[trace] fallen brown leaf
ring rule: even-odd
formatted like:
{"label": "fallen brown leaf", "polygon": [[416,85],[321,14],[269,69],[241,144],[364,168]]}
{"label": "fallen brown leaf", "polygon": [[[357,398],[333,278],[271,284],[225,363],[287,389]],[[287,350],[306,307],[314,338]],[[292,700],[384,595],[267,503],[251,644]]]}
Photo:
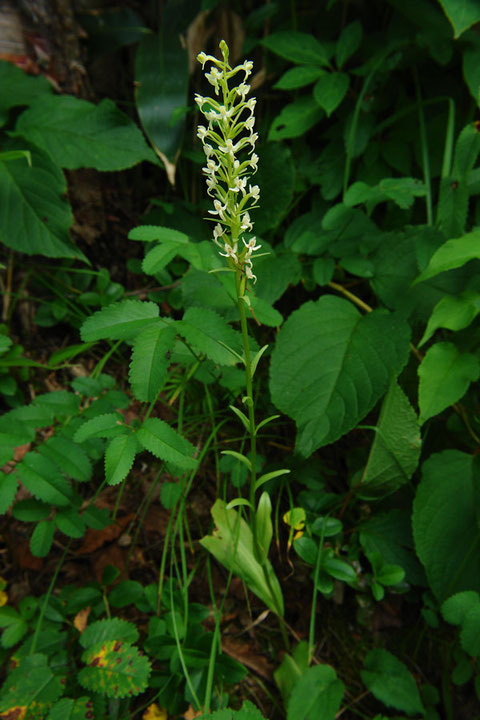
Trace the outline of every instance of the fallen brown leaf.
{"label": "fallen brown leaf", "polygon": [[74,619],[74,627],[81,633],[83,633],[87,627],[88,617],[90,613],[90,606],[87,607],[79,611],[76,615]]}
{"label": "fallen brown leaf", "polygon": [[104,545],[117,539],[134,517],[133,512],[121,518],[118,518],[114,523],[101,530],[87,529],[84,538],[83,543],[77,551],[78,554],[90,554]]}
{"label": "fallen brown leaf", "polygon": [[251,643],[239,640],[229,636],[222,637],[222,651],[226,654],[252,670],[262,677],[267,680],[271,680],[273,676],[273,665],[269,663],[266,657],[257,652]]}

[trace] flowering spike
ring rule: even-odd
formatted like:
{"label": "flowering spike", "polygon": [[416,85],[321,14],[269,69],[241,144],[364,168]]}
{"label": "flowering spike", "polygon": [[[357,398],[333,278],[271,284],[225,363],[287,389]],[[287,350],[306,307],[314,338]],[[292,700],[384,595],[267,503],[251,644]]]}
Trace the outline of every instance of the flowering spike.
{"label": "flowering spike", "polygon": [[[197,57],[203,68],[208,61],[212,64],[204,76],[212,86],[218,99],[211,98],[196,94],[195,101],[208,123],[208,127],[200,125],[197,129],[197,135],[202,142],[207,161],[203,171],[207,180],[207,192],[213,199],[214,209],[208,211],[210,215],[217,216],[212,239],[220,249],[219,254],[227,258],[228,265],[233,268],[244,273],[245,277],[255,282],[256,278],[252,271],[252,254],[261,247],[256,244],[256,237],[247,241],[242,237],[244,247],[238,248],[239,236],[246,231],[252,231],[253,226],[248,209],[257,205],[261,193],[258,185],[251,185],[248,181],[258,168],[258,157],[254,151],[258,135],[254,130],[255,120],[254,116],[255,98],[245,99],[251,87],[245,82],[253,70],[253,62],[247,61],[232,69],[228,63],[229,51],[227,44],[222,40],[220,45],[223,61],[201,52]],[[229,87],[229,81],[239,72],[243,72],[243,80],[234,87]],[[243,149],[247,157],[242,161],[235,156]]]}

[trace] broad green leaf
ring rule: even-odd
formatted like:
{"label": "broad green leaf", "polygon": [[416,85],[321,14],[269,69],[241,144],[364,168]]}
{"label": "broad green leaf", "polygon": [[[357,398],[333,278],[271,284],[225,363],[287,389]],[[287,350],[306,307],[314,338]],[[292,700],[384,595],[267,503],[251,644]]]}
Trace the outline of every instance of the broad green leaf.
{"label": "broad green leaf", "polygon": [[461,267],[473,259],[480,259],[480,230],[475,230],[467,234],[447,241],[433,254],[427,266],[415,281],[417,283],[424,281],[446,271]]}
{"label": "broad green leaf", "polygon": [[463,73],[465,81],[469,88],[471,94],[477,105],[480,106],[480,48],[476,46],[470,46],[465,48],[463,55]]}
{"label": "broad green leaf", "polygon": [[[72,244],[69,235],[69,229],[73,220],[72,210],[65,198],[67,187],[62,171],[45,153],[32,148],[32,168],[23,159],[5,163],[0,159],[0,241],[13,249],[30,255],[39,254],[54,258],[65,257],[85,260],[85,256]],[[8,144],[7,147],[13,149],[16,145]]]}
{"label": "broad green leaf", "polygon": [[128,299],[107,306],[91,315],[83,324],[81,330],[82,339],[89,341],[104,339],[117,340],[133,339],[139,332],[158,318],[159,314],[159,306],[152,302],[143,302],[138,300]]}
{"label": "broad green leaf", "polygon": [[199,716],[198,720],[265,720],[265,719],[259,710],[250,701],[245,701],[240,710],[235,710],[228,708],[223,709]]}
{"label": "broad green leaf", "polygon": [[262,40],[262,44],[271,51],[280,56],[295,63],[317,65],[324,66],[328,66],[328,53],[325,47],[312,35],[307,33],[291,31],[281,31],[283,32],[272,33]]}
{"label": "broad green leaf", "polygon": [[[254,179],[261,189],[261,200],[260,207],[251,212],[255,223],[255,232],[260,234],[278,226],[286,214],[293,199],[295,183],[295,167],[290,148],[284,144],[278,144],[274,145],[270,144],[264,145],[258,148],[259,162],[259,169]],[[259,268],[262,261],[268,262],[269,256],[259,259]],[[260,278],[257,283],[260,287]]]}
{"label": "broad green leaf", "polygon": [[345,689],[343,683],[338,679],[335,671],[330,665],[320,664],[311,667],[304,671],[294,686],[289,699],[287,709],[287,720],[334,720],[339,709]]}
{"label": "broad green leaf", "polygon": [[130,643],[134,643],[138,640],[139,634],[134,624],[119,618],[110,618],[96,621],[90,624],[79,637],[80,644],[84,649],[88,649],[99,643],[115,640],[124,641]]}
{"label": "broad green leaf", "polygon": [[211,309],[191,307],[184,313],[183,320],[176,323],[176,328],[178,332],[196,351],[204,354],[214,362],[223,365],[234,365],[237,361],[236,357],[220,343],[230,346],[238,353],[241,349],[241,339],[237,331],[233,330],[223,318]]}
{"label": "broad green leaf", "polygon": [[399,565],[406,571],[406,580],[411,584],[423,586],[427,584],[424,572],[413,551],[413,541],[410,512],[406,510],[395,509],[385,513],[376,513],[367,520],[361,523],[359,537],[361,545],[368,559],[379,557],[387,564]]}
{"label": "broad green leaf", "polygon": [[288,90],[297,89],[313,83],[320,77],[325,74],[325,70],[319,67],[310,65],[300,65],[302,66],[292,68],[286,71],[277,82],[274,86],[275,89]]}
{"label": "broad green leaf", "polygon": [[428,341],[438,328],[442,327],[453,331],[457,331],[469,326],[480,311],[480,294],[470,291],[466,291],[458,296],[453,296],[447,295],[438,302],[433,311],[428,321],[427,327],[418,347],[420,347]]}
{"label": "broad green leaf", "polygon": [[393,380],[383,402],[373,441],[358,491],[359,496],[363,498],[372,499],[390,494],[409,481],[418,464],[421,450],[421,438],[417,416],[403,391],[395,380]]}
{"label": "broad green leaf", "polygon": [[35,557],[46,557],[50,550],[55,532],[55,524],[53,520],[45,520],[39,522],[35,528],[30,541],[30,550]]}
{"label": "broad green leaf", "polygon": [[162,29],[158,34],[146,34],[140,42],[137,51],[135,72],[136,86],[136,106],[143,128],[153,147],[164,163],[170,182],[174,184],[176,160],[181,147],[185,123],[185,112],[178,112],[188,105],[189,72],[188,67],[188,53],[186,48],[181,45],[179,33],[173,31],[163,16]]}
{"label": "broad green leaf", "polygon": [[438,0],[453,28],[454,32],[454,36],[456,39],[473,25],[480,21],[480,7],[477,0]]}
{"label": "broad green leaf", "polygon": [[58,420],[63,420],[77,413],[79,409],[81,401],[81,398],[73,393],[65,390],[61,390],[57,391],[53,391],[42,395],[37,395],[33,404],[48,408]]}
{"label": "broad green leaf", "polygon": [[378,185],[372,187],[361,181],[356,182],[351,185],[347,191],[344,198],[344,202],[347,207],[351,207],[365,203],[373,206],[380,202],[384,202],[390,200],[394,201],[400,208],[407,209],[411,207],[414,201],[415,197],[420,197],[425,195],[426,191],[424,183],[416,179],[405,177],[403,178],[385,178],[380,181]]}
{"label": "broad green leaf", "polygon": [[264,560],[263,566],[258,562],[254,548],[253,535],[250,528],[235,509],[227,509],[224,500],[217,499],[211,511],[216,528],[213,535],[202,538],[200,544],[207,550],[225,567],[230,570],[244,581],[249,589],[261,599],[273,612],[282,617],[284,612],[283,598],[279,582],[268,559]]}
{"label": "broad green leaf", "polygon": [[165,326],[158,324],[154,324],[141,331],[135,338],[130,366],[129,377],[133,392],[138,399],[145,402],[153,401],[163,386],[170,363],[169,354],[175,343],[176,331],[175,325]]}
{"label": "broad green leaf", "polygon": [[148,225],[143,225],[135,228],[130,231],[127,237],[131,240],[147,242],[157,241],[163,243],[178,243],[189,244],[189,236],[174,229],[162,226]]}
{"label": "broad green leaf", "polygon": [[91,716],[89,714],[93,705],[89,697],[85,696],[76,699],[64,698],[60,700],[51,707],[47,720],[85,720]]}
{"label": "broad green leaf", "polygon": [[23,522],[36,522],[47,519],[51,511],[51,507],[47,504],[29,497],[29,499],[21,500],[14,505],[12,509],[12,516],[17,519]]}
{"label": "broad green leaf", "polygon": [[292,654],[284,653],[281,664],[274,672],[274,679],[281,693],[284,705],[287,706],[291,693],[295,685],[304,673],[309,668],[309,649],[308,642],[304,641],[300,641],[293,650]]}
{"label": "broad green leaf", "polygon": [[478,592],[472,591],[464,591],[451,596],[442,605],[441,609],[442,615],[447,622],[456,625],[461,625],[463,622],[468,612],[474,607],[480,606],[480,596]]}
{"label": "broad green leaf", "polygon": [[142,268],[143,272],[150,275],[154,275],[162,271],[176,256],[179,252],[179,244],[172,242],[163,242],[162,244],[156,245],[149,250],[148,251],[142,263]]}
{"label": "broad green leaf", "polygon": [[[2,696],[0,700],[0,713],[7,717],[12,710],[14,717],[21,718],[21,715],[33,717],[38,716],[38,710],[44,708],[48,704],[55,702],[64,693],[64,686],[60,680],[64,679],[59,675],[55,676],[47,664],[47,656],[37,653],[21,659],[19,664],[9,673],[2,687]],[[21,714],[17,713],[20,708]]]}
{"label": "broad green leaf", "polygon": [[361,23],[357,20],[344,27],[336,45],[335,56],[336,64],[340,70],[347,61],[358,49],[361,43],[363,33]]}
{"label": "broad green leaf", "polygon": [[91,167],[101,171],[116,171],[128,168],[144,160],[156,161],[155,155],[148,147],[142,134],[131,118],[120,111],[110,99],[103,99],[97,105],[69,95],[56,95],[52,97],[43,97],[36,99],[20,117],[17,123],[15,134],[23,137],[49,154],[53,161],[60,167],[71,169]]}
{"label": "broad green leaf", "polygon": [[480,535],[477,518],[477,504],[479,481],[474,457],[456,450],[447,450],[432,456],[423,464],[421,481],[418,487],[413,507],[412,524],[416,551],[425,568],[431,589],[440,602],[455,593],[467,590],[480,591],[480,557],[478,550]]}
{"label": "broad green leaf", "polygon": [[70,505],[72,498],[72,490],[68,482],[62,475],[55,463],[48,458],[41,455],[35,452],[28,452],[21,462],[16,466],[16,470],[23,484],[33,496],[42,501],[60,506],[66,506]]}
{"label": "broad green leaf", "polygon": [[363,682],[376,698],[389,707],[412,714],[419,713],[423,715],[424,710],[418,689],[415,680],[403,662],[386,650],[382,649],[376,649],[369,652],[365,659],[364,668],[361,672]]}
{"label": "broad green leaf", "polygon": [[276,116],[272,122],[268,135],[268,141],[275,141],[293,138],[302,136],[310,130],[325,115],[314,98],[310,96],[305,96],[283,107],[279,115]]}
{"label": "broad green leaf", "polygon": [[324,296],[317,302],[308,302],[290,316],[278,334],[271,361],[270,388],[273,401],[278,408],[296,420],[298,429],[297,450],[306,457],[319,447],[334,441],[353,428],[372,408],[387,389],[392,373],[398,373],[406,362],[409,350],[409,330],[403,322],[390,315],[377,311],[363,317],[349,301],[330,296]]}
{"label": "broad green leaf", "polygon": [[138,448],[135,435],[123,434],[112,439],[106,449],[105,454],[105,477],[109,485],[115,485],[121,482],[129,473],[133,464]]}
{"label": "broad green leaf", "polygon": [[91,461],[83,449],[67,437],[61,436],[55,436],[50,438],[38,447],[39,452],[54,461],[62,472],[73,479],[82,482],[86,482],[91,478],[92,472]]}
{"label": "broad green leaf", "polygon": [[473,657],[478,657],[480,654],[480,602],[468,611],[463,620],[460,635],[460,639],[463,649]]}
{"label": "broad green leaf", "polygon": [[81,443],[90,438],[111,438],[125,433],[125,425],[123,416],[119,413],[106,413],[92,418],[88,420],[79,427],[74,436],[75,443]]}
{"label": "broad green leaf", "polygon": [[58,512],[55,517],[55,522],[59,530],[64,534],[69,537],[76,539],[83,537],[85,530],[85,523],[82,517],[78,513],[76,509],[71,508]]}
{"label": "broad green leaf", "polygon": [[140,654],[137,648],[124,641],[116,640],[105,642],[97,643],[83,653],[82,659],[86,666],[80,670],[77,677],[81,685],[91,691],[104,694],[111,698],[121,698],[139,694],[146,689],[151,669],[149,660],[144,656]]}
{"label": "broad green leaf", "polygon": [[336,110],[343,100],[348,90],[350,82],[349,76],[345,73],[337,72],[324,74],[317,82],[314,88],[313,95],[317,103],[326,113],[328,118],[335,109]]}
{"label": "broad green leaf", "polygon": [[5,514],[12,504],[14,500],[17,491],[18,481],[15,473],[0,473],[0,514]]}
{"label": "broad green leaf", "polygon": [[0,85],[2,89],[0,101],[0,123],[4,122],[6,118],[6,111],[12,107],[25,106],[29,105],[38,97],[42,95],[47,95],[51,97],[53,91],[53,87],[43,75],[33,76],[24,72],[12,63],[5,60],[0,60]]}
{"label": "broad green leaf", "polygon": [[159,458],[175,465],[184,470],[194,469],[197,465],[197,461],[193,456],[195,450],[191,443],[184,438],[165,422],[157,418],[147,418],[137,432],[136,437],[143,447]]}
{"label": "broad green leaf", "polygon": [[419,386],[419,392],[420,424],[439,413],[462,398],[471,383],[480,377],[480,361],[475,355],[468,353],[460,353],[453,343],[444,342],[436,344],[429,348],[418,369],[420,381]]}

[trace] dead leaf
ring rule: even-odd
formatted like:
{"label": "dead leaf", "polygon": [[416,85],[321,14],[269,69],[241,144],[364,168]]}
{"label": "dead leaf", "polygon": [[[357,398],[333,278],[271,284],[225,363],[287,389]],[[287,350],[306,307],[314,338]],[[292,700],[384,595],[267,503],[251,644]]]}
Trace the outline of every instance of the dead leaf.
{"label": "dead leaf", "polygon": [[191,705],[190,705],[188,709],[184,714],[184,720],[194,720],[202,715],[202,711],[195,711]]}
{"label": "dead leaf", "polygon": [[168,714],[166,710],[159,707],[156,703],[152,703],[143,714],[142,717],[143,720],[167,720]]}
{"label": "dead leaf", "polygon": [[90,613],[90,606],[87,607],[79,611],[76,615],[74,619],[74,627],[81,633],[83,633],[87,627],[88,617]]}
{"label": "dead leaf", "polygon": [[87,529],[84,538],[83,543],[77,551],[78,554],[90,554],[104,545],[117,539],[122,533],[134,517],[133,512],[121,518],[118,518],[114,523],[101,530]]}
{"label": "dead leaf", "polygon": [[268,662],[267,658],[258,652],[251,643],[239,640],[229,636],[222,637],[222,651],[226,654],[252,670],[262,677],[267,680],[271,680],[273,675],[273,666]]}
{"label": "dead leaf", "polygon": [[128,550],[125,550],[114,544],[109,546],[92,558],[92,565],[94,574],[97,581],[101,582],[104,570],[109,565],[116,567],[120,572],[122,576],[122,579],[126,579],[126,575],[123,575],[125,571],[128,554]]}

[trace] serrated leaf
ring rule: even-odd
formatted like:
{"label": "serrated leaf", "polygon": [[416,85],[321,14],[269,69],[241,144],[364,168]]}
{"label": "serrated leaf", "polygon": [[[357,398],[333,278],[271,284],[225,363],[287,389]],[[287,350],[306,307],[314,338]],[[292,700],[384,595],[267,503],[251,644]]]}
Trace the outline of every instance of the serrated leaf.
{"label": "serrated leaf", "polygon": [[[31,717],[35,716],[39,707],[43,704],[55,702],[62,694],[64,690],[61,676],[55,676],[47,664],[47,656],[37,653],[21,659],[19,664],[8,676],[2,688],[2,696],[0,700],[0,713],[7,717],[7,713],[12,710],[24,711],[23,718],[28,710],[32,711]],[[17,712],[14,717],[19,718],[23,716]]]}
{"label": "serrated leaf", "polygon": [[170,363],[169,352],[174,346],[176,334],[175,325],[165,326],[154,324],[141,331],[135,338],[130,366],[129,377],[133,392],[138,399],[145,402],[153,401],[163,386]]}
{"label": "serrated leaf", "polygon": [[112,439],[106,449],[105,454],[105,474],[106,480],[109,485],[115,485],[121,482],[128,474],[133,464],[138,447],[135,435],[123,434]]}
{"label": "serrated leaf", "polygon": [[358,491],[360,497],[370,499],[386,495],[394,492],[411,478],[418,464],[421,450],[421,438],[417,416],[403,391],[394,378],[383,402],[374,438]]}
{"label": "serrated leaf", "polygon": [[418,487],[413,507],[412,523],[416,552],[425,568],[431,589],[438,600],[443,601],[452,594],[467,590],[480,591],[480,558],[476,550],[480,541],[480,533],[477,520],[478,473],[473,456],[454,450],[448,450],[431,456],[422,466],[422,479]]}
{"label": "serrated leaf", "polygon": [[330,296],[324,296],[317,302],[308,302],[289,317],[278,334],[272,357],[270,372],[270,388],[273,401],[278,408],[295,419],[298,428],[297,451],[307,457],[317,448],[332,442],[351,429],[368,413],[386,390],[392,374],[398,373],[407,360],[409,349],[409,328],[393,316],[377,311],[363,317],[348,301]]}
{"label": "serrated leaf", "polygon": [[69,537],[76,539],[83,537],[85,530],[85,523],[82,517],[79,515],[77,509],[69,509],[63,510],[57,513],[55,517],[55,521],[58,529],[64,534]]}
{"label": "serrated leaf", "polygon": [[219,315],[211,309],[192,307],[185,312],[183,320],[176,323],[177,330],[195,350],[205,355],[214,362],[223,365],[234,365],[237,361],[234,355],[226,349],[222,343],[231,347],[239,353],[241,349],[241,342],[239,334]]}
{"label": "serrated leaf", "polygon": [[83,324],[81,330],[82,339],[90,341],[103,339],[120,340],[126,340],[134,338],[139,332],[158,318],[159,314],[159,306],[152,302],[143,302],[131,299],[127,299],[107,306],[91,315]]}
{"label": "serrated leaf", "polygon": [[376,698],[388,706],[411,714],[418,713],[423,715],[424,709],[415,680],[404,664],[387,650],[381,649],[376,649],[369,652],[365,659],[364,668],[361,672],[363,682]]}
{"label": "serrated leaf", "polygon": [[30,541],[30,549],[33,555],[37,557],[45,557],[50,550],[55,532],[55,523],[51,520],[46,520],[39,522],[35,528]]}
{"label": "serrated leaf", "polygon": [[[0,159],[0,219],[1,225],[0,238],[1,242],[19,252],[23,252],[30,255],[37,254],[55,258],[75,258],[86,260],[85,256],[70,242],[69,229],[73,220],[71,207],[64,197],[67,189],[65,179],[61,170],[47,155],[38,150],[31,148],[32,160],[31,168],[24,160],[16,160],[5,163]],[[15,149],[17,145],[9,142],[4,148]]]}
{"label": "serrated leaf", "polygon": [[480,21],[480,8],[476,0],[438,0],[450,22],[454,31],[454,37],[457,38],[473,25]]}
{"label": "serrated leaf", "polygon": [[119,618],[111,618],[97,621],[87,626],[84,632],[80,635],[79,640],[80,644],[84,649],[88,649],[95,645],[115,640],[120,640],[131,644],[136,642],[139,636],[138,632],[134,624]]}
{"label": "serrated leaf", "polygon": [[154,153],[150,150],[142,134],[131,118],[121,112],[108,97],[95,104],[70,95],[56,95],[52,97],[41,97],[34,101],[20,117],[16,126],[15,134],[23,137],[49,154],[55,163],[60,167],[71,169],[91,167],[101,171],[116,171],[128,168],[144,160],[156,161]]}
{"label": "serrated leaf", "polygon": [[480,228],[458,238],[451,239],[446,242],[434,253],[425,269],[415,280],[415,284],[436,276],[441,273],[457,268],[461,267],[471,260],[476,259],[480,259]]}
{"label": "serrated leaf", "polygon": [[76,443],[81,443],[90,438],[111,438],[125,433],[124,417],[119,413],[107,413],[97,416],[83,423],[73,436]]}
{"label": "serrated leaf", "polygon": [[318,80],[314,88],[313,95],[317,103],[326,113],[328,118],[332,113],[342,102],[348,90],[350,82],[349,76],[345,73],[337,72],[333,72],[324,75]]}
{"label": "serrated leaf", "polygon": [[335,671],[330,665],[320,664],[305,670],[295,684],[291,693],[287,708],[287,720],[309,720],[314,718],[318,720],[333,720],[338,712],[345,689],[343,683],[338,679]]}
{"label": "serrated leaf", "polygon": [[418,369],[418,373],[420,378],[419,391],[420,424],[433,417],[462,398],[471,383],[480,377],[480,361],[475,355],[468,353],[460,353],[453,343],[444,342],[433,345],[427,352]]}
{"label": "serrated leaf", "polygon": [[63,477],[55,464],[48,458],[40,455],[34,452],[30,452],[25,455],[23,459],[16,467],[16,471],[20,477],[22,483],[34,497],[45,502],[60,506],[67,506],[71,503],[72,497],[72,490],[67,480]]}
{"label": "serrated leaf", "polygon": [[64,698],[60,700],[51,707],[47,720],[87,720],[91,717],[90,713],[93,705],[89,697],[84,696],[77,699]]}
{"label": "serrated leaf", "polygon": [[328,53],[326,49],[313,35],[307,33],[291,31],[281,31],[283,32],[272,33],[262,40],[262,44],[271,51],[284,58],[296,63],[326,66],[328,65]]}
{"label": "serrated leaf", "polygon": [[124,641],[116,640],[98,643],[84,652],[81,659],[88,666],[81,669],[78,675],[78,680],[82,686],[94,692],[103,693],[108,697],[115,698],[121,698],[133,695],[138,695],[146,689],[151,669],[149,661],[146,657],[140,654],[137,648]]}
{"label": "serrated leaf", "polygon": [[463,622],[468,612],[474,607],[480,606],[480,596],[478,592],[472,591],[466,591],[457,593],[448,598],[442,605],[441,609],[442,615],[446,621],[454,625],[461,625]]}
{"label": "serrated leaf", "polygon": [[136,437],[143,447],[148,450],[157,457],[173,464],[184,470],[193,469],[197,466],[197,461],[192,457],[195,450],[191,443],[184,438],[165,422],[157,418],[147,418],[137,432]]}
{"label": "serrated leaf", "polygon": [[82,482],[87,482],[91,477],[92,472],[91,461],[83,449],[67,437],[59,436],[54,436],[43,443],[38,447],[39,452],[54,461],[62,472],[73,479]]}
{"label": "serrated leaf", "polygon": [[13,473],[0,473],[0,514],[5,514],[13,502],[17,491],[18,481],[16,475]]}
{"label": "serrated leaf", "polygon": [[16,503],[12,509],[12,516],[17,519],[23,522],[37,522],[41,520],[45,520],[50,515],[51,509],[50,505],[29,497],[28,499],[22,500]]}
{"label": "serrated leaf", "polygon": [[34,403],[42,406],[46,406],[54,415],[57,419],[62,420],[71,415],[75,415],[79,410],[81,402],[81,398],[73,393],[64,390],[62,391],[53,391],[36,397]]}

